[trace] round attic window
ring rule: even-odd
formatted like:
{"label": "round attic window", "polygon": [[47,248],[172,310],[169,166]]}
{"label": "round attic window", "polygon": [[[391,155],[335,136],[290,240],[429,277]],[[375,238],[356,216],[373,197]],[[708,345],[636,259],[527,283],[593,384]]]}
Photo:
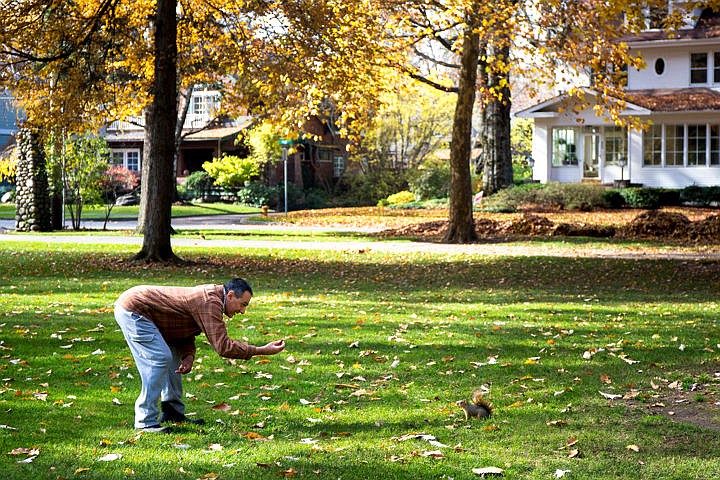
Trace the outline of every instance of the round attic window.
{"label": "round attic window", "polygon": [[659,58],[655,60],[654,68],[655,72],[657,75],[661,75],[664,73],[665,67],[665,63],[664,59],[660,58]]}

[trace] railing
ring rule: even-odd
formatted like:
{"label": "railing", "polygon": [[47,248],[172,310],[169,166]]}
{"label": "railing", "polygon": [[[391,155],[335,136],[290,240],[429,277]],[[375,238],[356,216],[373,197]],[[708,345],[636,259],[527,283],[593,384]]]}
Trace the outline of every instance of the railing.
{"label": "railing", "polygon": [[[107,128],[108,131],[126,131],[139,130],[144,127],[144,117],[132,117],[125,121],[113,121]],[[184,129],[200,129],[204,127],[214,118],[206,114],[192,114],[188,113],[184,123]]]}

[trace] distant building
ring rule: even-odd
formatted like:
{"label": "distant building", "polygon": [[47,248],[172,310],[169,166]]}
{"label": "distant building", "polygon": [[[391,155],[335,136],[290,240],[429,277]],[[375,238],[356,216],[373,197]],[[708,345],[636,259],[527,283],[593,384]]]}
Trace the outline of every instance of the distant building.
{"label": "distant building", "polygon": [[6,92],[0,92],[0,152],[1,152],[14,141],[14,137],[18,128],[18,123],[22,116],[21,112],[17,108],[13,97],[9,92],[5,91]]}
{"label": "distant building", "polygon": [[[193,172],[202,170],[203,163],[227,155],[247,156],[249,152],[243,141],[244,134],[254,123],[253,117],[243,116],[233,119],[218,119],[215,113],[220,108],[221,94],[214,90],[194,90],[184,126],[184,131],[175,173],[177,178],[181,179]],[[346,161],[345,141],[334,130],[330,122],[324,122],[313,116],[305,125],[305,134],[293,147],[293,152],[288,157],[288,181],[299,187],[315,186],[340,177],[345,167]],[[114,122],[107,127],[104,134],[113,155],[113,163],[124,166],[133,171],[139,172],[141,168],[144,131],[141,118],[134,121]],[[269,168],[267,173],[271,185],[283,181],[284,164],[279,158],[277,163]]]}

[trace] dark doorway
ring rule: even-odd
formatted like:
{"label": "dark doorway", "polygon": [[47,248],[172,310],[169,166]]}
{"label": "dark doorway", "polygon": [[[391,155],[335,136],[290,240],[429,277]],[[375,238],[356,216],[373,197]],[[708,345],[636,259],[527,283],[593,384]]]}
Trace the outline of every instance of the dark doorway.
{"label": "dark doorway", "polygon": [[209,148],[200,148],[196,149],[183,149],[181,172],[185,172],[186,169],[188,173],[202,170],[203,163],[212,161],[214,157],[214,150]]}

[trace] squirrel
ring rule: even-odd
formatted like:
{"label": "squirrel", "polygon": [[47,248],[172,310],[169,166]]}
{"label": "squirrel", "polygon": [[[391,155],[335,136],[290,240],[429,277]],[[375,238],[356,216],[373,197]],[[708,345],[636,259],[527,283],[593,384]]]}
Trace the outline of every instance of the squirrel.
{"label": "squirrel", "polygon": [[466,421],[472,417],[479,418],[486,418],[492,416],[492,406],[483,396],[481,389],[475,389],[472,393],[470,402],[464,399],[455,402],[457,406],[463,409]]}

